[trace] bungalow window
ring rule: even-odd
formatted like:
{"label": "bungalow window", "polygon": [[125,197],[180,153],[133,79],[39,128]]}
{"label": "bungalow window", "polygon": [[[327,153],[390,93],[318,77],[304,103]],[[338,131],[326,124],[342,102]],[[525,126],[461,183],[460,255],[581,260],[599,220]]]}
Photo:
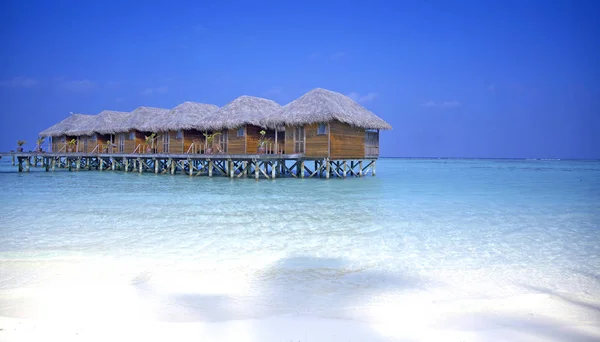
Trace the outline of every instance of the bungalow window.
{"label": "bungalow window", "polygon": [[237,133],[237,137],[244,137],[245,133],[245,127],[241,126],[243,127],[238,128]]}
{"label": "bungalow window", "polygon": [[131,132],[130,131],[128,140],[135,140],[135,132]]}
{"label": "bungalow window", "polygon": [[183,131],[181,130],[179,131],[177,131],[176,135],[176,139],[183,139]]}
{"label": "bungalow window", "polygon": [[317,134],[318,135],[325,135],[326,133],[326,124],[322,123],[320,123],[319,125],[318,123]]}

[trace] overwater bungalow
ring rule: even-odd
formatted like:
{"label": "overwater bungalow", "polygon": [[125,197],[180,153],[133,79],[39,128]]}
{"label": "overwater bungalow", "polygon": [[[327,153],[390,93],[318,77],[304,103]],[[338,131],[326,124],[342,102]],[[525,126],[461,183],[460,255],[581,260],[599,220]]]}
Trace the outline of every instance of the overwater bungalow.
{"label": "overwater bungalow", "polygon": [[[213,171],[234,178],[253,174],[255,178],[273,178],[285,175],[296,177],[362,176],[369,172],[375,176],[375,164],[379,154],[379,131],[391,129],[389,124],[345,95],[317,87],[283,107],[271,100],[244,95],[219,108],[213,105],[190,102],[183,103],[172,109],[140,107],[131,112],[104,111],[97,115],[74,114],[44,131],[39,135],[52,137],[52,150],[55,154],[42,157],[48,170],[48,165],[71,168],[135,170],[139,172],[170,173],[184,172],[190,175],[206,174],[212,177]],[[29,156],[19,156],[20,170],[29,168]]]}
{"label": "overwater bungalow", "polygon": [[128,117],[127,121],[119,126],[115,131],[115,139],[113,142],[115,146],[114,153],[143,153],[145,149],[146,137],[156,133],[157,139],[166,139],[166,143],[157,143],[154,148],[157,153],[170,153],[171,149],[178,152],[184,147],[178,146],[174,141],[173,146],[170,144],[168,131],[163,127],[164,117],[169,113],[169,109],[141,106],[132,111]]}
{"label": "overwater bungalow", "polygon": [[[170,110],[167,114],[162,117],[161,130],[162,134],[156,138],[159,145],[162,143],[162,151],[174,153],[193,153],[191,154],[205,153],[207,147],[206,145],[204,133],[207,129],[205,122],[206,118],[220,108],[214,105],[192,102],[185,102]],[[147,152],[152,152],[153,145],[151,140],[150,145],[145,147]]]}
{"label": "overwater bungalow", "polygon": [[50,139],[51,150],[55,152],[75,152],[77,148],[77,140],[82,133],[85,133],[82,128],[90,125],[95,118],[95,115],[83,114],[70,114],[67,118],[39,133],[40,137],[46,137]]}
{"label": "overwater bungalow", "polygon": [[389,124],[348,97],[342,94],[324,89],[317,88],[286,105],[276,115],[267,120],[266,124],[285,126],[285,149],[287,153],[301,153],[308,157],[343,159],[377,158],[379,154],[379,131],[392,129]]}
{"label": "overwater bungalow", "polygon": [[[224,106],[207,117],[204,125],[208,127],[212,134],[219,133],[215,138],[217,145],[217,153],[241,154],[272,153],[283,152],[277,146],[284,146],[281,140],[285,137],[282,131],[278,136],[276,133],[275,124],[270,126],[265,123],[268,118],[273,116],[283,108],[274,101],[262,98],[243,95],[237,98]],[[264,151],[259,151],[259,141],[264,141]],[[262,130],[265,134],[261,135]]]}
{"label": "overwater bungalow", "polygon": [[131,112],[125,112],[108,110],[104,110],[97,115],[94,124],[93,130],[96,135],[96,145],[92,152],[97,153],[112,153],[116,151],[115,138],[116,133],[129,131],[129,128],[125,125],[131,117]]}

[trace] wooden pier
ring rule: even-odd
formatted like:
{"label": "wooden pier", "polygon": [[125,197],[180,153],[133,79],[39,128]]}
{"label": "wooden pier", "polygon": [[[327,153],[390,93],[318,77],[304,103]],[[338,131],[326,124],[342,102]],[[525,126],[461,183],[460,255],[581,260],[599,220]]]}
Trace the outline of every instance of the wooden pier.
{"label": "wooden pier", "polygon": [[0,153],[0,157],[5,156],[12,156],[12,163],[17,166],[19,172],[29,172],[31,168],[40,167],[48,172],[60,169],[71,171],[95,170],[100,171],[115,171],[162,174],[183,174],[191,176],[220,176],[234,178],[273,179],[286,177],[297,178],[336,178],[361,177],[370,174],[375,177],[376,171],[376,159],[345,159],[341,160],[325,158],[316,158],[306,157],[302,154],[252,154],[248,155],[220,154],[105,154],[79,153],[51,153],[29,152],[14,152],[10,153]]}

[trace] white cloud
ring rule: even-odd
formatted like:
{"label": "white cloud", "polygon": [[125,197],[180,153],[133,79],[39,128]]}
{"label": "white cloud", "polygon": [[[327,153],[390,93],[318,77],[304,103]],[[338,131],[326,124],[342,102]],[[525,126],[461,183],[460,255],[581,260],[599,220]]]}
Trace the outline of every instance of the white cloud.
{"label": "white cloud", "polygon": [[80,80],[66,80],[63,76],[55,79],[58,82],[58,86],[64,89],[74,92],[86,92],[96,87],[96,83],[86,79]]}
{"label": "white cloud", "polygon": [[19,88],[26,88],[33,87],[39,84],[39,81],[35,79],[27,77],[19,76],[21,77],[16,77],[10,80],[0,81],[0,86],[4,87]]}
{"label": "white cloud", "polygon": [[143,95],[162,94],[164,94],[168,92],[168,87],[162,86],[161,87],[153,88],[147,88],[140,92]]}
{"label": "white cloud", "polygon": [[277,87],[273,87],[266,91],[264,93],[265,96],[274,95],[278,95],[282,93],[283,92],[283,88],[280,86],[275,86]]}
{"label": "white cloud", "polygon": [[365,95],[361,95],[357,92],[351,92],[351,93],[347,95],[347,96],[351,98],[355,101],[359,103],[364,103],[372,101],[378,97],[379,96],[378,94],[374,92],[370,92]]}
{"label": "white cloud", "polygon": [[445,101],[437,103],[438,102],[432,101],[431,100],[422,104],[423,107],[434,108],[453,108],[460,107],[462,104],[458,101],[454,100],[450,101]]}
{"label": "white cloud", "polygon": [[345,57],[346,54],[343,52],[337,52],[333,54],[330,57],[331,60],[338,60],[344,57]]}

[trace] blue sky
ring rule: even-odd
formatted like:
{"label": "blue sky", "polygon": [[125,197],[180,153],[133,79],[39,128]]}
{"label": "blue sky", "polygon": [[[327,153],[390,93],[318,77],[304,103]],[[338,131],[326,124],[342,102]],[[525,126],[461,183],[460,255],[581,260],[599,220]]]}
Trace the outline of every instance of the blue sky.
{"label": "blue sky", "polygon": [[149,1],[141,5],[125,1],[5,1],[0,4],[0,114],[0,151],[14,149],[18,138],[34,142],[38,132],[65,118],[71,112],[96,114],[104,109],[130,111],[141,105],[171,108],[187,100],[222,105],[243,94],[270,98],[283,105],[318,86],[347,94],[390,123],[395,129],[381,134],[382,155],[409,157],[481,157],[600,158],[600,24],[598,20],[600,5],[593,1],[529,1],[335,1],[247,1],[241,2]]}

